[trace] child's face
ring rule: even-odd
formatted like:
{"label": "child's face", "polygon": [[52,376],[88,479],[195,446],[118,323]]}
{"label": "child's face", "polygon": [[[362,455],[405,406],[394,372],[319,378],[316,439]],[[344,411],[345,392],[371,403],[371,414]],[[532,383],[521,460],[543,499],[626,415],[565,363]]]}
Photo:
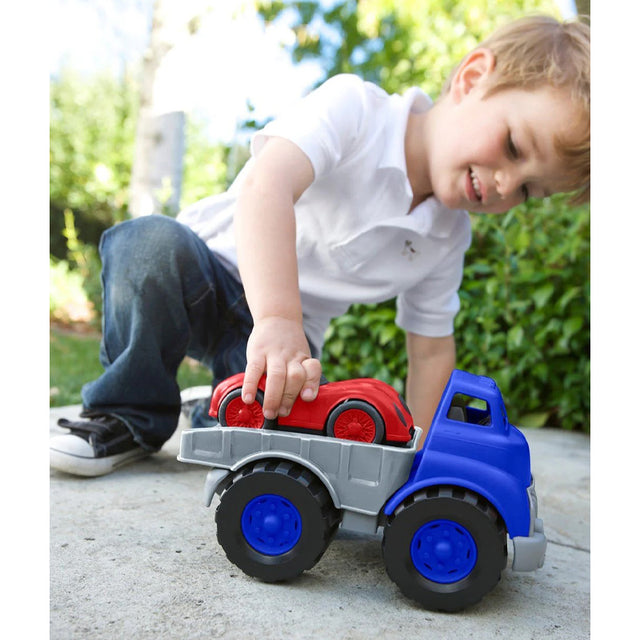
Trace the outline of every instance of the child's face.
{"label": "child's face", "polygon": [[507,89],[485,97],[487,75],[478,75],[475,82],[462,91],[455,85],[448,96],[448,109],[440,115],[439,124],[429,142],[428,163],[433,193],[448,207],[488,213],[503,213],[530,197],[544,197],[562,190],[563,163],[553,145],[557,135],[569,135],[578,117],[577,110],[564,90],[548,87],[533,90]]}

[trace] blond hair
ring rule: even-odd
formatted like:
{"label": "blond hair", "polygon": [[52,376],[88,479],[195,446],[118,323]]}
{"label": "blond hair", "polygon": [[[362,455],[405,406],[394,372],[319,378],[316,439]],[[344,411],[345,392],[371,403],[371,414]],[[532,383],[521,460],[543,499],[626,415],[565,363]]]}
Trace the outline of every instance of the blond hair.
{"label": "blond hair", "polygon": [[[573,128],[573,134],[569,137],[555,139],[556,152],[565,160],[566,171],[563,191],[574,192],[573,203],[581,203],[589,200],[590,176],[590,30],[588,25],[579,21],[560,22],[550,16],[534,16],[518,19],[498,29],[477,48],[488,48],[495,55],[495,66],[490,77],[490,84],[485,97],[506,89],[532,90],[548,85],[568,91],[580,114]],[[449,90],[455,69],[443,87],[443,94]]]}

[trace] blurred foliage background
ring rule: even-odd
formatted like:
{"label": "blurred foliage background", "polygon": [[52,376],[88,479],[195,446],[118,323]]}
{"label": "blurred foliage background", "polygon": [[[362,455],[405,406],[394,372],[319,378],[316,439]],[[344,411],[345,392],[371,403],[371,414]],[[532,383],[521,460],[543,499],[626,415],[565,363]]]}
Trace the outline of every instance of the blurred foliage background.
{"label": "blurred foliage background", "polygon": [[[459,368],[494,377],[502,389],[511,421],[524,426],[553,426],[589,432],[590,380],[589,206],[570,207],[564,197],[556,196],[517,207],[505,216],[472,215],[474,241],[467,255],[456,329]],[[101,305],[100,267],[97,246],[102,230],[127,218],[140,80],[131,68],[119,74],[101,72],[88,76],[66,67],[51,78],[50,154],[51,318],[57,324],[89,323],[99,330]],[[415,84],[435,98],[451,69],[469,51],[505,21],[533,12],[560,16],[555,1],[547,0],[362,0],[342,2],[259,2],[255,4],[265,23],[282,23],[296,35],[287,48],[294,63],[312,59],[322,67],[323,80],[337,73],[350,72],[377,83],[389,92],[402,92]],[[328,379],[375,376],[403,390],[406,366],[403,332],[394,325],[395,301],[375,306],[354,305],[348,314],[335,320],[329,329],[322,360]],[[248,156],[246,145],[225,145],[208,140],[205,123],[190,115],[187,120],[181,206],[226,189]],[[52,333],[52,384],[55,388],[67,362],[72,362],[71,347],[61,335]],[[79,401],[79,388],[84,380],[74,379],[70,393],[52,395],[52,404]],[[183,376],[184,385],[209,382],[209,373]],[[254,121],[243,124],[247,132],[265,124]]]}

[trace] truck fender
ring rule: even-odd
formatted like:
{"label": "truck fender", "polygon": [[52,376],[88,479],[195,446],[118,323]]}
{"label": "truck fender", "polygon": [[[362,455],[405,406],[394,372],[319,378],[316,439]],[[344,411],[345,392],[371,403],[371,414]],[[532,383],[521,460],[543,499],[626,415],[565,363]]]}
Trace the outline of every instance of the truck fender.
{"label": "truck fender", "polygon": [[227,469],[216,468],[212,468],[208,473],[206,477],[204,489],[204,503],[206,507],[210,507],[216,490],[220,484],[224,481],[226,477],[230,475],[231,471]]}
{"label": "truck fender", "polygon": [[[413,484],[409,483],[403,487],[387,501],[384,507],[384,513],[388,516],[392,514],[402,501],[411,495],[420,490],[433,486],[456,486],[473,492],[485,499],[494,507],[504,521],[510,536],[511,537],[528,535],[530,517],[528,506],[523,503],[519,509],[512,504],[511,508],[507,508],[503,499],[475,483],[456,476],[443,476],[430,478],[424,481]],[[512,497],[517,492],[511,492]]]}
{"label": "truck fender", "polygon": [[209,482],[209,476],[214,471],[223,472],[223,474],[217,482],[214,476],[212,482],[216,483],[211,493],[210,503],[215,490],[226,476],[227,474],[234,473],[243,467],[247,465],[263,459],[288,460],[299,465],[304,467],[314,474],[327,490],[336,509],[342,509],[341,503],[338,494],[330,481],[324,472],[314,464],[295,454],[290,454],[283,451],[266,451],[247,456],[240,460],[229,469],[213,469],[209,472],[205,486],[205,499],[209,494],[208,484]]}

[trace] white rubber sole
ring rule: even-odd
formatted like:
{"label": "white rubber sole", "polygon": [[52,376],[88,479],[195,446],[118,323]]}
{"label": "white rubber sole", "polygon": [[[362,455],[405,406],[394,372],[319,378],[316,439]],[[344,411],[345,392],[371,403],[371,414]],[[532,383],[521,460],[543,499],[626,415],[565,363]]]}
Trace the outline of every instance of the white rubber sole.
{"label": "white rubber sole", "polygon": [[183,417],[190,419],[190,414],[193,407],[198,401],[203,400],[211,401],[212,390],[211,386],[197,386],[195,387],[190,387],[181,391],[181,413]]}
{"label": "white rubber sole", "polygon": [[210,399],[212,394],[212,389],[210,385],[208,386],[200,386],[190,387],[185,389],[181,391],[181,402],[182,404],[196,400],[203,399]]}
{"label": "white rubber sole", "polygon": [[89,477],[95,477],[108,474],[132,462],[149,456],[151,453],[139,447],[124,453],[102,458],[97,458],[79,455],[62,450],[62,445],[58,449],[56,441],[63,445],[63,438],[74,437],[65,435],[52,438],[50,445],[50,468],[74,475]]}

